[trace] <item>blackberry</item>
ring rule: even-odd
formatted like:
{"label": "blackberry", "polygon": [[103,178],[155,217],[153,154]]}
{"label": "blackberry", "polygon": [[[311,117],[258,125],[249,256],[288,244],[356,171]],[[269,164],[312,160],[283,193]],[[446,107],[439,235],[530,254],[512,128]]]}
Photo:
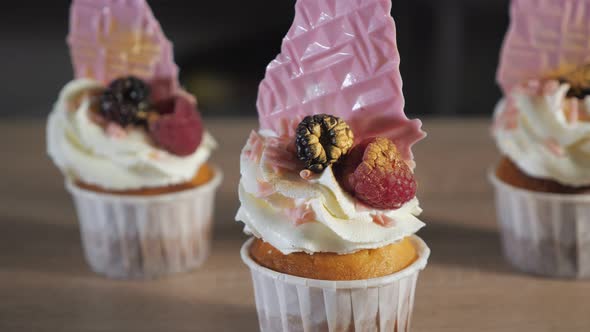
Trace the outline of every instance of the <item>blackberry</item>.
{"label": "blackberry", "polygon": [[586,96],[590,95],[590,88],[586,88],[578,86],[571,86],[567,93],[567,97],[572,98],[584,99]]}
{"label": "blackberry", "polygon": [[328,166],[336,162],[350,150],[353,144],[354,138],[352,131],[348,125],[341,119],[331,115],[321,114],[305,117],[297,127],[296,132],[296,139],[297,155],[298,159],[304,162],[306,168],[316,173],[320,173]]}
{"label": "blackberry", "polygon": [[122,126],[126,126],[132,124],[145,124],[149,110],[151,106],[149,101],[150,91],[149,86],[141,80],[132,76],[120,78],[113,81],[103,93],[100,98],[100,112],[106,119],[116,122]]}

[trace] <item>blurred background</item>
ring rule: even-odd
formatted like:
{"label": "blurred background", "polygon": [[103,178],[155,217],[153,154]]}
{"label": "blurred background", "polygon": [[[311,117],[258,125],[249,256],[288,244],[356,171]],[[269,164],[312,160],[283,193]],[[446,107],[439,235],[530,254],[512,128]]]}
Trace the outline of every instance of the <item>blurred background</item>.
{"label": "blurred background", "polygon": [[[411,116],[489,116],[500,94],[494,80],[500,46],[508,23],[508,0],[402,0],[393,1],[392,13],[398,28],[398,42],[402,59],[401,68],[406,98],[406,112]],[[167,35],[175,44],[176,59],[181,69],[181,79],[186,88],[198,96],[201,110],[206,116],[256,116],[255,105],[257,86],[264,74],[264,68],[280,50],[281,40],[289,27],[294,13],[294,0],[227,0],[223,1],[151,0],[151,4]],[[0,5],[0,73],[2,77],[0,85],[0,117],[46,117],[61,87],[73,77],[66,42],[69,0],[31,1],[3,1]]]}

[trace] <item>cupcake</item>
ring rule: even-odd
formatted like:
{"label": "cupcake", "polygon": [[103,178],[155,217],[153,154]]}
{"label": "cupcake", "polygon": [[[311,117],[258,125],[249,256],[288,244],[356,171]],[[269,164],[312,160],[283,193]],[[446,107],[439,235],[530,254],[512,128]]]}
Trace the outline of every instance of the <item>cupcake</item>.
{"label": "cupcake", "polygon": [[259,88],[258,103],[260,130],[252,132],[241,154],[239,196],[241,204],[235,219],[245,224],[245,232],[253,237],[242,246],[241,257],[251,270],[261,331],[409,331],[417,275],[425,267],[430,251],[424,242],[414,234],[425,225],[416,217],[422,212],[417,197],[411,146],[423,137],[420,120],[409,120],[405,115],[394,22],[390,14],[390,0],[371,0],[360,3],[353,0],[334,0],[328,1],[298,0],[294,24],[283,41],[282,52],[267,68],[266,75]]}
{"label": "cupcake", "polygon": [[201,265],[208,256],[214,196],[222,176],[220,171],[208,162],[211,152],[216,146],[214,139],[205,130],[193,96],[181,89],[178,79],[178,69],[173,60],[172,44],[166,38],[145,0],[119,1],[103,0],[94,2],[74,0],[71,7],[69,42],[75,78],[64,87],[48,119],[47,130],[48,154],[66,178],[66,187],[73,197],[77,211],[86,260],[95,272],[114,278],[153,278],[172,273],[186,271]]}
{"label": "cupcake", "polygon": [[518,269],[530,273],[554,277],[583,278],[590,276],[590,138],[590,52],[586,47],[585,37],[590,35],[590,27],[579,22],[587,21],[588,5],[583,2],[576,2],[576,9],[572,11],[573,1],[552,2],[533,0],[514,0],[511,5],[511,23],[502,51],[498,77],[504,96],[495,108],[493,134],[502,156],[501,161],[489,175],[496,190],[497,213],[501,227],[504,253],[508,261]]}

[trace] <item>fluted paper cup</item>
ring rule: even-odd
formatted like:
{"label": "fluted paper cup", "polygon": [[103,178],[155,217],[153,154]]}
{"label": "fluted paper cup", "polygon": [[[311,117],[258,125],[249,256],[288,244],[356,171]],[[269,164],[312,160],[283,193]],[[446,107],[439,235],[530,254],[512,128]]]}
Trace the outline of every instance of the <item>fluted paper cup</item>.
{"label": "fluted paper cup", "polygon": [[503,249],[506,258],[513,266],[522,271],[545,276],[571,278],[590,278],[590,194],[564,194],[536,192],[518,188],[504,182],[497,177],[494,171],[489,171],[489,178],[495,189],[497,215],[501,229]]}
{"label": "fluted paper cup", "polygon": [[83,189],[77,186],[70,180],[66,180],[66,187],[73,196],[80,226],[81,237],[86,259],[91,268],[97,273],[113,278],[124,279],[150,279],[174,273],[184,272],[200,266],[206,259],[209,254],[215,192],[222,179],[222,172],[215,168],[215,176],[208,182],[198,187],[180,192],[150,196],[129,196],[100,193]]}
{"label": "fluted paper cup", "polygon": [[249,248],[253,239],[248,240],[241,249],[241,257],[250,269],[253,280],[256,304],[261,332],[281,331],[288,332],[324,332],[355,331],[359,332],[388,331],[409,332],[414,300],[414,292],[419,273],[426,265],[431,251],[420,238],[415,236],[411,238],[418,249],[419,257],[412,265],[397,273],[380,278],[352,281],[328,281],[297,277],[271,270],[258,264],[250,257]]}

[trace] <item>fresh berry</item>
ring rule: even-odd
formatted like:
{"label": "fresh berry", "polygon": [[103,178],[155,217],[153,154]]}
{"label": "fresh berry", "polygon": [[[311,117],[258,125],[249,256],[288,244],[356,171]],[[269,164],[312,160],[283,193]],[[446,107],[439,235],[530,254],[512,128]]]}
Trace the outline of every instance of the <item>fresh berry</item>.
{"label": "fresh berry", "polygon": [[145,122],[150,105],[149,101],[150,91],[149,86],[141,80],[132,76],[116,79],[107,88],[100,97],[100,112],[107,120],[115,122],[122,126],[126,126],[132,124],[141,124]]}
{"label": "fresh berry", "polygon": [[[584,99],[586,96],[590,95],[590,88],[578,86],[575,86],[571,85],[570,88],[567,93],[567,97],[572,98]],[[560,82],[563,83],[565,82]]]}
{"label": "fresh berry", "polygon": [[193,103],[181,97],[174,98],[174,109],[173,113],[150,117],[149,128],[150,135],[156,144],[171,153],[180,156],[186,156],[192,154],[200,144],[203,136],[203,130],[200,116]]}
{"label": "fresh berry", "polygon": [[175,109],[176,99],[177,98],[169,98],[161,100],[154,104],[154,108],[157,113],[161,115],[169,114],[173,113]]}
{"label": "fresh berry", "polygon": [[559,83],[567,83],[571,86],[566,95],[571,98],[572,97],[583,99],[590,94],[590,83],[589,79],[590,75],[590,65],[584,65],[569,72],[565,73],[562,77],[558,78]]}
{"label": "fresh berry", "polygon": [[322,114],[305,117],[297,127],[296,132],[296,139],[297,155],[298,159],[304,162],[306,168],[316,173],[320,173],[328,166],[336,162],[349,151],[353,144],[354,138],[353,134],[349,126],[341,119],[334,116]]}
{"label": "fresh berry", "polygon": [[385,138],[370,138],[355,146],[345,158],[336,166],[336,175],[343,188],[352,194],[362,202],[374,208],[381,209],[396,209],[415,197],[417,186],[412,171],[402,158],[394,143]]}

